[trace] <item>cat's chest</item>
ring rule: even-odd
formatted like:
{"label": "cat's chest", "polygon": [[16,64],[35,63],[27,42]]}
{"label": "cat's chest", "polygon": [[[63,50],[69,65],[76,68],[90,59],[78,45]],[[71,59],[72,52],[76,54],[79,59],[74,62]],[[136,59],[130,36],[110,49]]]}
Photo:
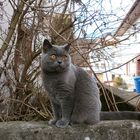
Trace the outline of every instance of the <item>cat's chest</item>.
{"label": "cat's chest", "polygon": [[73,98],[74,88],[74,86],[70,84],[65,82],[66,81],[61,81],[53,80],[55,81],[50,82],[52,81],[48,82],[47,88],[49,97],[52,101],[53,101],[57,103],[59,103],[60,100],[68,97],[69,98]]}
{"label": "cat's chest", "polygon": [[48,92],[49,96],[53,97],[60,96],[58,97],[63,96],[67,96],[71,95],[74,91],[75,87],[75,82],[76,80],[74,76],[68,77],[64,76],[63,78],[62,74],[60,77],[55,77],[51,78],[53,77],[49,78],[51,77],[46,77],[47,81],[46,79],[45,85]]}
{"label": "cat's chest", "polygon": [[46,84],[47,89],[50,94],[58,94],[59,93],[60,94],[62,92],[71,92],[74,88],[74,83],[70,82],[71,81],[59,80],[56,79],[52,80],[48,80],[47,85]]}
{"label": "cat's chest", "polygon": [[57,80],[56,79],[50,80],[48,79],[46,83],[45,82],[45,86],[46,88],[50,95],[51,94],[55,94],[56,88],[55,87],[57,83]]}

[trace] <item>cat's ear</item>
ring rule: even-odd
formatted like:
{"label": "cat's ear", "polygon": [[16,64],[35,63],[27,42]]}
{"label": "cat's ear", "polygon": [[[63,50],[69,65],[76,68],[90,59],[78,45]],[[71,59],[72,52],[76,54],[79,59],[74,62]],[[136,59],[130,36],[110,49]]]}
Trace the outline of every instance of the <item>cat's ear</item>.
{"label": "cat's ear", "polygon": [[64,48],[68,53],[70,49],[70,45],[72,44],[68,44],[64,46]]}
{"label": "cat's ear", "polygon": [[47,50],[52,48],[52,45],[46,38],[43,43],[43,51],[46,52]]}

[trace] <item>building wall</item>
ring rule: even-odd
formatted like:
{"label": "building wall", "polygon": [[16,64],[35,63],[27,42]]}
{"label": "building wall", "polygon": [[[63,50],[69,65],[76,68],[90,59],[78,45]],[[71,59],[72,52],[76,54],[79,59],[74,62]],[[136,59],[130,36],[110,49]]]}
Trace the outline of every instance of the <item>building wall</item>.
{"label": "building wall", "polygon": [[140,56],[136,61],[136,76],[140,76]]}

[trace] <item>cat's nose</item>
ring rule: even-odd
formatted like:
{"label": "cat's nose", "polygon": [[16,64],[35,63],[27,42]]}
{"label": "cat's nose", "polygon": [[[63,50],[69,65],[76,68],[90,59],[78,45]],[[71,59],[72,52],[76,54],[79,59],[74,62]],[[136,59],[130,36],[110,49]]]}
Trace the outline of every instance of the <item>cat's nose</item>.
{"label": "cat's nose", "polygon": [[63,62],[60,60],[58,60],[57,63],[60,64]]}

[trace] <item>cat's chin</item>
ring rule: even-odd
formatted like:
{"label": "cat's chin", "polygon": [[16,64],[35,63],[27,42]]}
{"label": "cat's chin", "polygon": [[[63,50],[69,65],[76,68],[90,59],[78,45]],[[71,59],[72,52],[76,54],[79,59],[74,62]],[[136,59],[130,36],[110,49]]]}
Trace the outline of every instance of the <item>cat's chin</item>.
{"label": "cat's chin", "polygon": [[53,67],[53,70],[49,69],[45,71],[43,72],[47,74],[48,73],[61,73],[65,71],[66,71],[66,69],[61,67],[58,67],[54,69]]}
{"label": "cat's chin", "polygon": [[62,72],[65,71],[65,68],[61,67],[63,66],[58,66],[58,68],[57,66],[55,70],[58,72]]}

